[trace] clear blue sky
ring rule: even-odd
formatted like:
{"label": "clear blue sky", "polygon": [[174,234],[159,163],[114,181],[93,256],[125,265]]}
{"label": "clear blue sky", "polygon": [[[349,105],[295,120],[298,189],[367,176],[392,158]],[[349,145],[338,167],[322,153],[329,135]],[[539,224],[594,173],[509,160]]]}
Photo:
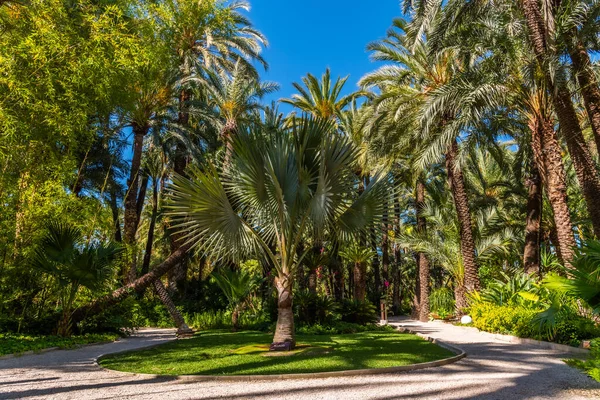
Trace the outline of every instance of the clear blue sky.
{"label": "clear blue sky", "polygon": [[[269,97],[268,101],[290,96],[295,92],[292,83],[297,82],[308,72],[320,77],[327,67],[331,67],[332,77],[351,75],[344,90],[348,93],[357,89],[357,82],[363,74],[377,68],[369,59],[364,47],[371,41],[383,38],[393,19],[401,15],[400,0],[373,0],[369,1],[349,0],[309,0],[299,1],[277,0],[250,0],[252,8],[249,16],[255,27],[265,34],[270,44],[263,54],[270,65],[269,72],[261,74],[264,80],[275,81],[281,85],[281,91]],[[281,111],[288,111],[287,107],[281,106]]]}

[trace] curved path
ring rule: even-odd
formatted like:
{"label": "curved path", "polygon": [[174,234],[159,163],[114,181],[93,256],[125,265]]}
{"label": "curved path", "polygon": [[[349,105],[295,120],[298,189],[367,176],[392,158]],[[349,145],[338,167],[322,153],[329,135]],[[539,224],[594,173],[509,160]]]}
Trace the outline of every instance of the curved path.
{"label": "curved path", "polygon": [[579,399],[600,398],[600,385],[578,371],[567,366],[561,361],[566,355],[550,350],[544,350],[524,345],[496,341],[471,329],[439,323],[423,323],[407,320],[402,320],[393,324],[406,326],[465,349],[468,356],[455,364],[399,374],[302,380],[234,382],[196,381],[192,382],[170,378],[158,378],[139,376],[127,376],[100,369],[94,363],[94,359],[101,354],[137,348],[174,339],[174,330],[144,329],[133,337],[114,343],[90,346],[74,350],[64,350],[0,360],[0,399],[30,399],[35,398],[58,399],[223,399],[382,399]]}

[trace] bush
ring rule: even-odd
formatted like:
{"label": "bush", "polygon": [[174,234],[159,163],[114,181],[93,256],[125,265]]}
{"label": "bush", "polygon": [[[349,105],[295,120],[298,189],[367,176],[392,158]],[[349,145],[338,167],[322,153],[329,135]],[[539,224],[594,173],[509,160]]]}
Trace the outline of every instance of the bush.
{"label": "bush", "polygon": [[[232,324],[231,311],[226,311],[221,310],[217,311],[209,311],[185,315],[185,319],[190,327],[194,329],[201,330],[226,329],[232,329]],[[266,331],[270,329],[271,325],[271,321],[267,313],[263,312],[251,313],[253,312],[245,312],[240,314],[239,321],[239,328],[243,330],[255,330]]]}
{"label": "bush", "polygon": [[317,324],[310,326],[304,326],[297,329],[297,333],[301,335],[322,335],[345,334],[351,334],[370,331],[393,331],[397,330],[393,326],[385,325],[369,324],[363,325],[338,321],[331,325],[324,326]]}
{"label": "bush", "polygon": [[509,334],[520,337],[541,340],[547,340],[563,344],[578,345],[581,340],[585,340],[600,336],[600,328],[590,319],[571,313],[562,313],[557,315],[552,329],[548,330],[539,325],[539,315],[542,310],[523,306],[499,306],[491,303],[475,302],[470,306],[470,315],[473,319],[473,326],[481,330],[494,333]]}
{"label": "bush", "polygon": [[576,359],[566,360],[567,364],[579,368],[583,370],[591,377],[600,383],[600,337],[590,341],[590,356],[588,360],[584,360]]}
{"label": "bush", "polygon": [[0,355],[13,354],[19,354],[28,351],[39,351],[47,348],[58,347],[63,349],[76,347],[81,345],[102,342],[114,341],[120,336],[116,334],[91,334],[79,336],[64,337],[56,336],[34,336],[15,334],[0,334]]}
{"label": "bush", "polygon": [[341,310],[341,321],[362,325],[365,325],[374,323],[378,321],[377,308],[371,303],[367,301],[362,302],[358,301],[345,300],[342,305]]}
{"label": "bush", "polygon": [[454,295],[453,291],[449,288],[445,287],[441,287],[436,289],[431,292],[429,300],[430,302],[430,310],[432,314],[435,314],[442,318],[449,316],[454,314],[455,308],[455,304]]}
{"label": "bush", "polygon": [[338,311],[338,305],[332,298],[315,294],[308,291],[300,291],[294,297],[294,311],[296,322],[300,325],[312,325],[316,324],[325,325],[332,323],[340,318]]}

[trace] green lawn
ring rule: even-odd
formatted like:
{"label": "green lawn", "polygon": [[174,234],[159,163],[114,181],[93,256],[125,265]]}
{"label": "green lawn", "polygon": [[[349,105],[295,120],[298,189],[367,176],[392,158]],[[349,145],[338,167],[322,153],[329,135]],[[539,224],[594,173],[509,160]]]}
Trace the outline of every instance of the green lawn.
{"label": "green lawn", "polygon": [[19,354],[28,351],[39,351],[48,348],[58,347],[62,349],[72,348],[82,345],[103,342],[109,342],[118,339],[120,335],[114,334],[92,334],[68,337],[52,336],[36,336],[6,333],[0,335],[0,355],[15,354]]}
{"label": "green lawn", "polygon": [[256,346],[270,343],[273,335],[257,332],[238,332],[208,331],[199,333],[191,339],[172,342],[155,348],[105,357],[100,363],[104,367],[121,371],[144,373],[174,375],[248,375],[294,373],[305,373],[399,366],[436,360],[453,356],[451,352],[414,335],[391,332],[366,332],[354,334],[326,335],[297,335],[298,345],[311,345],[295,355],[266,357]]}

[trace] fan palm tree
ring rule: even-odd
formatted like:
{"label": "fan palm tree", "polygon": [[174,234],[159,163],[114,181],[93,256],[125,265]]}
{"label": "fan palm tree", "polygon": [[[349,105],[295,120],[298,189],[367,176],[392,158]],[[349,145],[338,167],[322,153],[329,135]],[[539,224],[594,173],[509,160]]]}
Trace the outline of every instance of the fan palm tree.
{"label": "fan palm tree", "polygon": [[222,268],[212,273],[212,277],[227,298],[232,309],[232,325],[233,331],[237,331],[239,327],[239,314],[243,309],[244,303],[251,294],[258,288],[260,281],[245,270],[236,271],[226,268]]}
{"label": "fan palm tree", "polygon": [[341,92],[349,77],[347,76],[343,78],[339,77],[332,83],[330,69],[327,68],[320,81],[313,75],[309,73],[302,80],[304,87],[300,84],[296,82],[293,83],[294,88],[300,93],[292,95],[292,98],[286,98],[279,100],[283,103],[289,104],[316,117],[327,119],[335,119],[340,118],[344,109],[357,97],[361,95],[360,93],[353,93],[342,97]]}
{"label": "fan palm tree", "polygon": [[366,297],[367,283],[367,266],[375,255],[375,253],[372,249],[355,242],[353,242],[344,248],[345,249],[339,252],[343,259],[352,264],[353,268],[354,290],[354,298],[359,301],[365,301]]}
{"label": "fan palm tree", "polygon": [[210,254],[215,258],[244,257],[258,253],[270,262],[276,271],[275,284],[278,294],[278,317],[273,343],[295,343],[292,303],[292,285],[296,268],[311,250],[310,247],[297,256],[300,241],[309,230],[318,236],[328,229],[334,227],[339,237],[347,237],[365,229],[381,215],[381,204],[378,200],[384,189],[384,182],[375,178],[360,196],[356,194],[357,179],[353,172],[356,161],[356,151],[346,137],[336,134],[333,122],[320,119],[302,118],[291,129],[266,137],[255,127],[247,131],[240,130],[232,142],[232,155],[230,167],[219,170],[210,164],[202,171],[192,168],[190,180],[178,176],[174,177],[170,215],[176,225],[186,237],[187,243]]}
{"label": "fan palm tree", "polygon": [[49,222],[46,227],[46,231],[34,253],[31,262],[32,267],[54,277],[61,288],[60,300],[62,308],[62,316],[58,324],[57,333],[62,336],[69,336],[71,332],[71,315],[73,304],[82,286],[93,291],[98,291],[113,277],[115,262],[122,251],[121,247],[110,242],[106,243],[93,243],[89,240],[87,241],[79,229],[57,222]]}

